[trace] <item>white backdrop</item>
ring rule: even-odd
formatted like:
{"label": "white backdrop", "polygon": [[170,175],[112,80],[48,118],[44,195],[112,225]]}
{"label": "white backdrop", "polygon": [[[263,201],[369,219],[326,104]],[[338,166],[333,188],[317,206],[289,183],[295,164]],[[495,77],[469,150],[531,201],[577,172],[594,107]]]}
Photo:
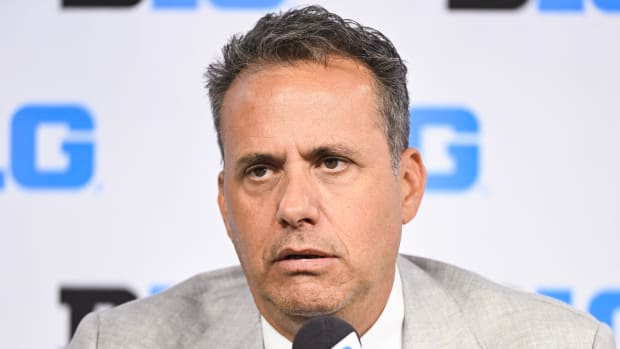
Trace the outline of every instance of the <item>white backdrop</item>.
{"label": "white backdrop", "polygon": [[[66,8],[60,0],[3,0],[0,4],[0,307],[0,348],[62,348],[69,340],[72,301],[61,303],[61,289],[121,289],[143,298],[157,287],[180,281],[196,273],[238,263],[216,209],[216,178],[220,163],[202,74],[230,35],[247,30],[266,11],[306,4],[298,1],[185,0],[186,8],[179,8],[179,0],[159,0],[125,1],[135,5],[116,8]],[[450,10],[448,0],[390,0],[376,1],[317,1],[332,11],[378,29],[392,39],[410,68],[409,83],[414,111],[430,109],[448,117],[448,125],[426,125],[418,138],[430,172],[465,178],[458,190],[446,185],[428,191],[417,219],[406,227],[401,251],[443,260],[475,271],[496,281],[533,292],[549,288],[614,326],[617,337],[620,329],[620,235],[620,0],[530,0],[514,10]],[[465,110],[478,127],[474,132],[455,131],[449,108]],[[477,155],[461,158],[448,151],[451,146],[470,146]],[[552,4],[583,3],[583,8],[569,11],[547,9]],[[80,132],[66,126],[74,118],[93,125]],[[62,152],[62,143],[82,149],[83,154]],[[471,168],[474,177],[461,177],[463,168]],[[59,120],[49,120],[59,110]]]}

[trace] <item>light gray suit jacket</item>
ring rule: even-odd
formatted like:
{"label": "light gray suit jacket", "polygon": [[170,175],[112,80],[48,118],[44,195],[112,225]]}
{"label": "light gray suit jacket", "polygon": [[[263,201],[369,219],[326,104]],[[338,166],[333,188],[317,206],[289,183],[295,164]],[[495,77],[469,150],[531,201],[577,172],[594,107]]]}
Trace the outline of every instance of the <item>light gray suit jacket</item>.
{"label": "light gray suit jacket", "polygon": [[[582,348],[614,349],[615,345],[611,329],[590,316],[552,299],[509,289],[491,282],[473,273],[439,262],[411,256],[400,256],[398,261],[404,294],[405,316],[403,328],[403,348],[502,348],[559,348],[563,349]],[[69,349],[218,349],[251,349],[263,347],[259,313],[250,294],[244,275],[239,266],[198,275],[160,294],[87,316],[80,324]]]}

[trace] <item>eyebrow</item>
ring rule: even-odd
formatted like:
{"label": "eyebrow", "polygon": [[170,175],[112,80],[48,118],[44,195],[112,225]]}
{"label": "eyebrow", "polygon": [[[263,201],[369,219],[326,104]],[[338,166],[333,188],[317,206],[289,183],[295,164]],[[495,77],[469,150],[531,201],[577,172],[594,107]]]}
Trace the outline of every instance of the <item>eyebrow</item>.
{"label": "eyebrow", "polygon": [[234,168],[236,173],[240,173],[250,166],[256,164],[266,164],[271,165],[276,167],[280,167],[284,165],[285,161],[283,158],[279,158],[271,154],[263,153],[251,153],[243,156],[236,161]]}
{"label": "eyebrow", "polygon": [[340,143],[336,143],[334,144],[325,144],[313,149],[307,154],[302,155],[305,159],[309,159],[316,160],[332,156],[352,158],[357,156],[359,154],[349,147],[344,144]]}
{"label": "eyebrow", "polygon": [[[344,143],[335,143],[333,144],[324,144],[312,149],[308,152],[302,154],[302,158],[308,161],[316,161],[328,157],[339,157],[354,158],[359,154]],[[234,169],[235,173],[241,173],[248,167],[257,164],[264,164],[279,168],[283,167],[286,162],[286,158],[267,153],[252,153],[243,156],[235,161]]]}

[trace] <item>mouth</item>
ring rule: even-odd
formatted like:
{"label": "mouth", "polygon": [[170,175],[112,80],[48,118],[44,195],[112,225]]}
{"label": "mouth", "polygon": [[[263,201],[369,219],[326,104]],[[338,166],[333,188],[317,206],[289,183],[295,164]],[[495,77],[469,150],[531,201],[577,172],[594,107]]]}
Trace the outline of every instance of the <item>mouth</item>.
{"label": "mouth", "polygon": [[334,270],[338,265],[338,256],[324,251],[310,248],[285,248],[279,252],[274,260],[273,265],[277,270],[289,276],[319,276]]}
{"label": "mouth", "polygon": [[276,256],[275,261],[276,262],[291,260],[310,260],[314,259],[331,258],[335,256],[319,250],[309,249],[292,249],[288,248],[283,250]]}
{"label": "mouth", "polygon": [[311,259],[315,259],[324,258],[326,257],[315,255],[307,255],[291,254],[293,255],[288,255],[283,258],[282,260],[292,260]]}

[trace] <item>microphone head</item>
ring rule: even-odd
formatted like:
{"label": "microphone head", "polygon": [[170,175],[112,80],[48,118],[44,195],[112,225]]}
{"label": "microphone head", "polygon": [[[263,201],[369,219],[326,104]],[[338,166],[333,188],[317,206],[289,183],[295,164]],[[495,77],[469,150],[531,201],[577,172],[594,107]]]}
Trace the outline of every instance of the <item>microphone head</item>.
{"label": "microphone head", "polygon": [[361,347],[358,333],[355,330],[349,323],[341,319],[331,316],[314,318],[304,323],[294,338],[292,349],[360,349]]}

